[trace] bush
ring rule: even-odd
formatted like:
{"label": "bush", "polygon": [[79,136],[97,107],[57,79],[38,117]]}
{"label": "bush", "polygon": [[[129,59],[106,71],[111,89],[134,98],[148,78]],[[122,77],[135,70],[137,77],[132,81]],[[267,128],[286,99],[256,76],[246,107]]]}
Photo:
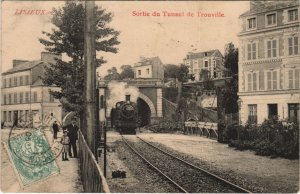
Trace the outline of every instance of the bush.
{"label": "bush", "polygon": [[260,126],[251,125],[241,126],[235,125],[231,125],[227,126],[224,132],[226,137],[229,142],[229,146],[234,147],[239,150],[253,150],[259,155],[269,156],[276,157],[282,157],[286,158],[295,159],[299,158],[299,137],[298,139],[299,131],[299,126],[295,124],[291,123],[284,125],[283,122],[277,120],[277,119],[265,120]]}

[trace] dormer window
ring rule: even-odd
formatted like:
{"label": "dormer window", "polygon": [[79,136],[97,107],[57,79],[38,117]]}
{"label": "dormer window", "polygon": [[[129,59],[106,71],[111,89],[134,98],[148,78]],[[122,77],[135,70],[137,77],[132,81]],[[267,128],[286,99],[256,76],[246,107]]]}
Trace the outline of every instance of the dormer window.
{"label": "dormer window", "polygon": [[256,17],[252,17],[252,18],[247,19],[247,27],[249,30],[256,29]]}
{"label": "dormer window", "polygon": [[298,9],[291,9],[293,10],[288,10],[288,22],[297,21],[298,19]]}
{"label": "dormer window", "polygon": [[275,13],[269,13],[271,14],[266,14],[266,26],[273,26],[277,25],[277,14]]}

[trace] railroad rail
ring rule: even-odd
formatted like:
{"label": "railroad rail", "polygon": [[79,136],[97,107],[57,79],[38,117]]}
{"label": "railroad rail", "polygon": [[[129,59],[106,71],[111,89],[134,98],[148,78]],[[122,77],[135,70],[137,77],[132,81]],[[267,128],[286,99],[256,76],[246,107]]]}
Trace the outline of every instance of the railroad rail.
{"label": "railroad rail", "polygon": [[252,193],[252,192],[239,186],[235,184],[230,182],[231,181],[226,180],[223,178],[208,171],[195,165],[180,158],[171,154],[152,144],[141,138],[137,136],[137,138],[144,142],[150,146],[169,156],[182,162],[188,165],[209,175],[217,179],[241,191],[241,192],[248,193]]}
{"label": "railroad rail", "polygon": [[[159,165],[155,165],[146,158],[144,152],[144,156],[137,151],[134,147],[128,143],[126,139],[122,135],[122,139],[128,146],[132,150],[147,163],[158,172],[174,185],[181,191],[186,193],[191,192],[203,192],[203,190],[198,190],[194,191],[189,185],[195,185],[194,187],[206,190],[207,192],[211,192],[209,188],[217,189],[212,192],[220,191],[225,192],[231,191],[229,192],[236,192],[251,193],[251,192],[222,178],[206,170],[196,166],[163,150],[152,144],[137,136],[136,137],[147,146],[152,148],[162,154],[160,157],[154,156],[154,163],[157,164],[156,160],[164,160],[161,158],[166,157],[165,159],[168,160],[172,159],[172,161],[166,165],[170,165],[170,168],[165,169],[165,171],[169,170],[169,174],[174,173],[172,170],[170,171],[172,165],[178,168],[182,167],[179,172],[182,176],[176,175],[172,176],[174,179],[169,176],[167,172],[163,172],[164,166],[158,167]],[[218,183],[214,185],[213,180],[206,180],[209,179],[214,179]],[[182,187],[178,182],[180,181],[181,184],[186,184]],[[207,188],[208,184],[211,186]],[[176,176],[178,180],[176,181]],[[180,180],[181,178],[185,180],[181,180]],[[191,180],[186,180],[186,179],[190,179]],[[186,181],[190,181],[191,182],[186,182]]]}
{"label": "railroad rail", "polygon": [[135,149],[127,142],[123,136],[122,135],[122,139],[131,150],[135,153],[141,158],[149,165],[153,168],[160,174],[164,177],[171,183],[181,191],[185,193],[189,193],[188,192],[173,180],[159,169],[155,166],[149,161],[144,157]]}

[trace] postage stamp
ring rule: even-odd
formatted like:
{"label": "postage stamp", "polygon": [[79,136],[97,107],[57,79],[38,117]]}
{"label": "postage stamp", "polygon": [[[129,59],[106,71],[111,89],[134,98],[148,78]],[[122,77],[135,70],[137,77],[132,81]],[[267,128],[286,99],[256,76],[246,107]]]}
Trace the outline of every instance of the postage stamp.
{"label": "postage stamp", "polygon": [[57,164],[55,159],[60,153],[59,143],[55,142],[50,146],[50,145],[42,128],[37,128],[26,132],[13,137],[10,137],[5,147],[6,147],[7,151],[21,182],[22,186],[26,186],[37,181],[47,178],[52,175],[59,173],[59,168]]}

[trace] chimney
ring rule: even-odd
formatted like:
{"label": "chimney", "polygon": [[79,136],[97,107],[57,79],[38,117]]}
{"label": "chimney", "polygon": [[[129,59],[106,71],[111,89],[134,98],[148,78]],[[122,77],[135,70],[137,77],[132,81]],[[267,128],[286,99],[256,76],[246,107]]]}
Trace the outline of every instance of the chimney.
{"label": "chimney", "polygon": [[264,7],[265,5],[265,1],[259,1],[251,0],[250,3],[250,10],[255,9],[259,7]]}
{"label": "chimney", "polygon": [[130,95],[125,95],[126,101],[126,102],[130,102]]}
{"label": "chimney", "polygon": [[13,63],[13,67],[14,67],[22,63],[29,62],[26,60],[15,60],[14,58]]}
{"label": "chimney", "polygon": [[47,52],[41,52],[41,60],[44,62],[55,64],[57,59],[61,60],[62,59],[62,55],[60,53],[59,55]]}

